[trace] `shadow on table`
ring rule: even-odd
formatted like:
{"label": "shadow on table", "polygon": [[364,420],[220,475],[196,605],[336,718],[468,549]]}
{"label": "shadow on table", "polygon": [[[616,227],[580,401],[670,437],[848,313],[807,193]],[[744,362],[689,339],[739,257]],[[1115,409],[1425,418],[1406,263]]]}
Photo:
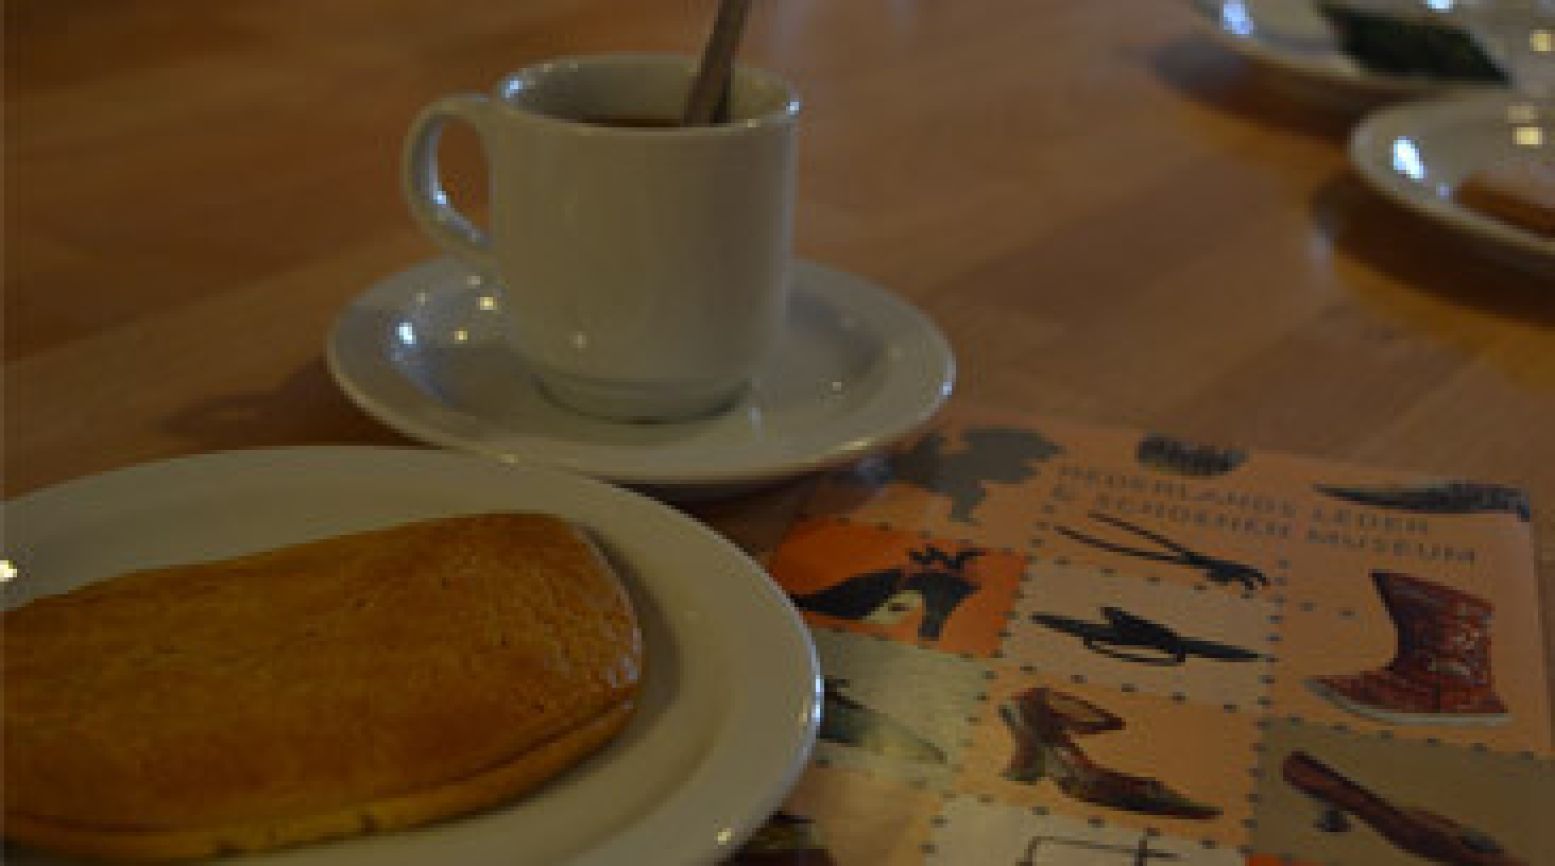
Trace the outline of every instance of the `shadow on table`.
{"label": "shadow on table", "polygon": [[1381,197],[1349,172],[1339,174],[1317,188],[1310,202],[1314,225],[1338,253],[1383,274],[1401,284],[1430,294],[1453,305],[1508,319],[1555,327],[1555,272],[1537,273],[1497,259],[1466,237]]}
{"label": "shadow on table", "polygon": [[1312,88],[1305,92],[1294,92],[1289,74],[1264,68],[1235,54],[1202,35],[1191,35],[1172,40],[1155,49],[1150,56],[1151,65],[1165,83],[1195,102],[1249,121],[1305,136],[1343,140],[1368,106],[1342,102],[1324,103]]}
{"label": "shadow on table", "polygon": [[207,450],[286,445],[333,444],[412,445],[408,439],[372,420],[349,402],[338,390],[321,359],[315,359],[293,372],[274,389],[209,398],[184,407],[170,417],[163,426],[168,432]]}

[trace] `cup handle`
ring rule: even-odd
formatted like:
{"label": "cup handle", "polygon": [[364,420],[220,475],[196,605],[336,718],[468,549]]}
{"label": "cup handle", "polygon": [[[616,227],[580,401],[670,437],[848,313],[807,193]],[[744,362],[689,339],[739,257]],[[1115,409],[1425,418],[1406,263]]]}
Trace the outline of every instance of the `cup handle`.
{"label": "cup handle", "polygon": [[495,260],[489,235],[451,205],[441,179],[437,153],[442,131],[450,120],[460,120],[472,125],[489,155],[488,127],[492,103],[488,97],[478,94],[454,94],[437,99],[422,110],[412,123],[404,144],[402,164],[403,191],[412,215],[424,231],[443,249],[487,271],[495,271]]}

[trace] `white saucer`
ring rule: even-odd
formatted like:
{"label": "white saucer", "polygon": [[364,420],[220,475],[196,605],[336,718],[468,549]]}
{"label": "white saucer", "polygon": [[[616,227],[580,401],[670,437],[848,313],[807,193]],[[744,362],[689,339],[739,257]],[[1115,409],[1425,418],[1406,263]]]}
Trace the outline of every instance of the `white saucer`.
{"label": "white saucer", "polygon": [[1451,92],[1484,92],[1496,89],[1497,85],[1416,77],[1393,76],[1370,71],[1341,49],[1338,37],[1311,0],[1189,0],[1206,32],[1234,52],[1282,74],[1273,80],[1297,96],[1337,106],[1357,107]]}
{"label": "white saucer", "polygon": [[1361,178],[1398,203],[1483,243],[1487,249],[1520,264],[1544,269],[1555,265],[1555,240],[1462,206],[1451,193],[1470,173],[1517,154],[1541,154],[1545,159],[1555,159],[1555,107],[1537,107],[1509,94],[1489,94],[1480,96],[1406,103],[1368,116],[1352,133],[1349,156]]}
{"label": "white saucer", "polygon": [[333,376],[350,399],[382,422],[417,440],[509,461],[551,465],[618,482],[673,489],[759,483],[843,463],[905,436],[931,417],[952,390],[955,367],[949,344],[931,321],[893,293],[860,278],[808,262],[796,261],[788,327],[775,358],[742,401],[721,414],[691,421],[647,424],[611,422],[580,415],[554,404],[537,389],[524,364],[503,340],[504,297],[499,284],[451,258],[428,261],[377,283],[342,311],[329,337],[326,356]]}

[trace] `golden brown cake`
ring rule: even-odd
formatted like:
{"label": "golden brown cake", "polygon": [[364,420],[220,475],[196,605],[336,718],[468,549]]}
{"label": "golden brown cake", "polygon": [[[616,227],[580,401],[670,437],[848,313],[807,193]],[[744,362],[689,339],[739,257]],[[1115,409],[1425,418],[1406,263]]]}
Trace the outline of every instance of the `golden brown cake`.
{"label": "golden brown cake", "polygon": [[430,520],[221,561],[136,572],[31,603],[4,615],[4,834],[9,840],[66,853],[106,858],[172,859],[251,851],[418,824],[506,801],[552,777],[613,738],[632,713],[641,667],[641,640],[629,600],[607,563],[582,532],[561,519],[537,514],[489,514]]}
{"label": "golden brown cake", "polygon": [[1469,176],[1455,193],[1458,201],[1466,207],[1549,237],[1555,237],[1555,160],[1526,157],[1498,163]]}

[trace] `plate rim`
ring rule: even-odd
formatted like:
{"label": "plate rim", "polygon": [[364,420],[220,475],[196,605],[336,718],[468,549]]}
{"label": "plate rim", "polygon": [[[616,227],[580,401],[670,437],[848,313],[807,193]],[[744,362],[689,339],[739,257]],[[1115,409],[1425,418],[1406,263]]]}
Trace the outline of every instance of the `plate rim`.
{"label": "plate rim", "polygon": [[[666,469],[656,468],[650,455],[633,446],[598,446],[606,452],[636,452],[632,458],[600,463],[589,455],[545,454],[544,439],[517,434],[490,441],[468,438],[395,410],[374,395],[352,370],[368,370],[404,379],[380,350],[348,350],[344,333],[356,324],[354,317],[374,298],[394,296],[407,274],[452,267],[469,274],[480,274],[477,269],[449,255],[436,255],[378,277],[343,306],[332,323],[325,341],[325,364],[337,387],[365,414],[413,440],[508,463],[552,467],[620,484],[642,485],[662,489],[761,484],[836,467],[908,437],[930,422],[953,392],[957,378],[957,362],[948,338],[921,309],[869,278],[800,257],[793,258],[794,270],[814,273],[834,294],[816,291],[816,297],[845,298],[850,312],[866,312],[874,321],[897,323],[916,349],[881,361],[888,374],[899,373],[855,412],[899,402],[901,408],[888,412],[890,421],[863,435],[836,436],[834,441],[799,454],[778,454],[737,467],[688,463]],[[925,372],[923,376],[900,376],[905,364]]]}
{"label": "plate rim", "polygon": [[[1198,25],[1215,41],[1242,56],[1281,71],[1350,88],[1380,98],[1418,98],[1445,93],[1477,94],[1496,91],[1502,88],[1492,84],[1403,76],[1374,72],[1358,65],[1351,69],[1340,69],[1321,63],[1304,61],[1297,55],[1276,50],[1263,40],[1230,32],[1220,25],[1215,14],[1233,0],[1184,0],[1194,13]],[[1345,56],[1336,47],[1335,56]],[[1299,0],[1311,5],[1312,0]]]}
{"label": "plate rim", "polygon": [[[653,498],[592,478],[539,465],[494,467],[483,457],[411,446],[299,445],[231,449],[163,458],[82,476],[0,501],[0,519],[10,528],[36,517],[42,526],[60,522],[62,514],[93,515],[92,495],[101,486],[144,489],[146,481],[172,481],[157,494],[164,497],[168,489],[187,494],[217,493],[219,481],[245,471],[254,481],[285,463],[293,472],[324,464],[337,471],[411,467],[416,474],[412,486],[439,478],[433,513],[464,513],[446,497],[461,471],[493,490],[500,477],[511,478],[513,490],[522,492],[527,481],[570,487],[621,526],[649,517],[679,528],[711,555],[750,580],[724,589],[773,614],[768,623],[801,650],[785,678],[771,677],[741,700],[726,704],[725,720],[682,777],[682,784],[655,801],[656,805],[609,835],[569,854],[569,862],[597,865],[634,863],[640,836],[648,835],[677,862],[712,863],[736,850],[778,808],[806,767],[815,740],[820,710],[820,669],[814,646],[802,619],[759,562],[710,527]],[[720,755],[742,757],[747,770],[768,779],[761,789],[743,789],[715,815],[705,809],[706,832],[695,832],[672,811],[677,801],[697,793],[694,785],[708,786],[709,769]],[[800,712],[774,727],[790,731],[784,742],[734,742],[743,731],[734,721],[785,707]],[[323,847],[303,845],[258,855],[322,855]],[[17,536],[7,531],[7,550],[18,548]],[[513,508],[536,509],[537,503],[515,501]],[[163,498],[143,507],[152,511],[165,506]],[[437,831],[442,821],[421,826],[421,831]],[[380,834],[357,839],[389,839],[393,834]],[[638,589],[649,592],[649,581],[642,580]]]}
{"label": "plate rim", "polygon": [[1525,100],[1512,93],[1485,93],[1472,95],[1448,96],[1403,102],[1369,114],[1356,125],[1349,136],[1347,154],[1352,168],[1370,187],[1398,205],[1430,219],[1439,225],[1475,239],[1544,259],[1555,259],[1555,241],[1543,238],[1533,232],[1466,208],[1449,197],[1425,193],[1418,184],[1401,181],[1396,174],[1377,164],[1376,154],[1383,139],[1390,139],[1408,123],[1429,125],[1457,119],[1469,121],[1488,120],[1504,115],[1505,109]]}

